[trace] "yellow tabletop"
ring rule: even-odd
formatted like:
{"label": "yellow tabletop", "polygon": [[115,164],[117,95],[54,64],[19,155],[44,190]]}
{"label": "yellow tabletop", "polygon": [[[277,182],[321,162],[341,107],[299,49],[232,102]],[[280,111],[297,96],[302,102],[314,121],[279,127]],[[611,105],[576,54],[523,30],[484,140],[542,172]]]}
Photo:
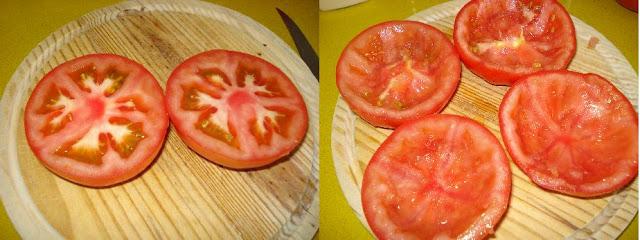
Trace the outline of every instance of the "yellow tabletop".
{"label": "yellow tabletop", "polygon": [[[370,0],[364,3],[337,10],[320,12],[320,98],[321,150],[320,154],[321,164],[321,189],[320,239],[368,239],[372,237],[352,211],[342,193],[336,176],[331,153],[331,129],[334,107],[339,94],[335,85],[335,68],[339,55],[350,39],[367,27],[380,22],[390,20],[404,19],[424,9],[446,1],[438,0],[398,0],[394,1]],[[561,0],[562,3],[570,13],[592,26],[607,37],[615,46],[619,48],[637,72],[638,58],[638,15],[620,6],[613,0]],[[633,221],[619,239],[638,239],[638,233],[637,214]]]}
{"label": "yellow tabletop", "polygon": [[[93,10],[111,5],[120,1],[112,0],[75,1],[71,0],[57,1],[36,1],[2,0],[0,4],[0,28],[3,32],[0,42],[0,79],[0,93],[4,93],[4,88],[10,79],[13,73],[22,61],[36,45],[50,34],[66,24]],[[279,8],[292,18],[309,40],[313,48],[317,51],[318,47],[318,2],[314,0],[263,0],[259,1],[243,0],[211,0],[217,4],[233,9],[250,17],[271,30],[287,43],[296,52],[294,43],[275,8]],[[0,205],[0,239],[19,239],[19,236],[7,215],[3,205]]]}

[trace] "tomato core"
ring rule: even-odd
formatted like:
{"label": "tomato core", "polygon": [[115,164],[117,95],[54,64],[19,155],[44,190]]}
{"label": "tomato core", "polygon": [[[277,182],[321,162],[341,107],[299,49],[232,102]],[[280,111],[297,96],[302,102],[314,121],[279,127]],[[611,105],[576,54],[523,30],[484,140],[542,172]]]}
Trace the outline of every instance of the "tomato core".
{"label": "tomato core", "polygon": [[256,99],[251,95],[253,94],[248,93],[245,91],[236,91],[229,96],[227,100],[229,105],[232,109],[239,109],[244,105],[251,105],[256,104]]}
{"label": "tomato core", "polygon": [[91,98],[87,99],[87,104],[91,110],[91,116],[94,120],[95,119],[101,118],[104,114],[105,110],[105,104],[103,100],[99,97],[93,97],[95,98]]}

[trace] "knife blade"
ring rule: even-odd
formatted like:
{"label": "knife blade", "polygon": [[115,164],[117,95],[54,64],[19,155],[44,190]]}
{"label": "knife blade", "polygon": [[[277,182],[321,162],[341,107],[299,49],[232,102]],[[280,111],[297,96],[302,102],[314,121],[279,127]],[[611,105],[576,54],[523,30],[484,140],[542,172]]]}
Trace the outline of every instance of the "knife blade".
{"label": "knife blade", "polygon": [[305,63],[309,68],[319,82],[319,60],[318,56],[311,46],[309,42],[302,32],[292,19],[288,15],[278,8],[276,8],[277,11],[288,30],[289,33],[293,39],[299,54]]}

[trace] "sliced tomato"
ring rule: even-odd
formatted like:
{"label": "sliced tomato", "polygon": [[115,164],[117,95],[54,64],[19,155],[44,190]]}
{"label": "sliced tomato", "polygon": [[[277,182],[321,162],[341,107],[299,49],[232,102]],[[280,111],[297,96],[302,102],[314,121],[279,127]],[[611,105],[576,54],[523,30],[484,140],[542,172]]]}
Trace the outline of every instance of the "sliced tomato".
{"label": "sliced tomato", "polygon": [[540,187],[573,196],[584,197],[601,196],[618,190],[633,180],[637,174],[638,162],[638,123],[637,114],[628,99],[604,78],[594,74],[582,74],[564,70],[534,74],[520,80],[508,90],[500,106],[499,118],[502,136],[507,148],[515,163]]}
{"label": "sliced tomato", "polygon": [[172,122],[182,140],[191,148],[209,160],[227,167],[239,169],[260,167],[271,163],[287,155],[301,143],[305,135],[308,124],[307,110],[302,97],[295,86],[283,72],[265,60],[245,53],[222,50],[213,50],[198,54],[186,60],[175,69],[168,80],[166,90],[166,102]]}
{"label": "sliced tomato", "polygon": [[399,127],[385,140],[372,157],[365,171],[362,186],[362,204],[366,218],[374,234],[380,239],[482,239],[491,234],[507,208],[511,190],[511,173],[507,157],[495,136],[479,123],[464,117],[451,115],[432,115],[427,117],[403,124]]}
{"label": "sliced tomato", "polygon": [[576,39],[574,26],[570,16],[560,3],[554,0],[472,0],[463,7],[457,14],[454,25],[454,44],[462,60],[470,70],[492,84],[501,85],[510,85],[520,77],[532,73],[544,70],[551,70],[566,69],[574,55],[576,51]]}
{"label": "sliced tomato", "polygon": [[390,128],[396,127],[403,122],[438,112],[445,107],[455,91],[460,80],[461,64],[452,44],[445,34],[434,28],[421,22],[407,21],[391,21],[378,24],[370,27],[359,34],[345,47],[339,59],[336,71],[336,80],[339,91],[352,110],[369,123],[376,126]]}
{"label": "sliced tomato", "polygon": [[168,128],[169,120],[163,102],[162,90],[153,75],[140,64],[121,56],[109,54],[92,54],[73,59],[58,66],[44,76],[35,87],[26,105],[24,116],[25,131],[28,143],[38,159],[52,172],[70,181],[87,186],[108,186],[128,180],[143,171],[153,160],[161,148]]}

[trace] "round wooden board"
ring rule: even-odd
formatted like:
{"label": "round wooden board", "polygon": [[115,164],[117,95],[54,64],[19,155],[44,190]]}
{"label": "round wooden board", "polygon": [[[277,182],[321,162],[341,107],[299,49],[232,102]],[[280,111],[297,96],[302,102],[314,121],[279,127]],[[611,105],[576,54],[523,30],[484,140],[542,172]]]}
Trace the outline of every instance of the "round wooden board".
{"label": "round wooden board", "polygon": [[[209,3],[193,1],[151,1],[141,0],[122,3],[92,12],[66,25],[52,34],[32,50],[16,71],[7,86],[0,105],[0,137],[4,142],[0,147],[0,194],[10,217],[21,236],[27,239],[148,239],[152,238],[175,239],[254,239],[281,238],[311,239],[318,228],[318,83],[301,59],[280,39],[266,28],[247,17],[231,10]],[[23,108],[36,82],[48,71],[67,60],[90,53],[114,53],[133,59],[142,64],[164,85],[172,69],[185,59],[200,52],[216,48],[236,50],[260,56],[278,67],[291,78],[303,96],[311,119],[305,141],[292,155],[267,168],[247,171],[229,170],[201,158],[187,147],[171,128],[161,154],[147,170],[131,181],[110,188],[96,189],[79,186],[56,176],[41,165],[30,150],[26,142],[23,125]]]}
{"label": "round wooden board", "polygon": [[[614,195],[593,199],[582,199],[545,191],[533,184],[529,178],[512,162],[513,184],[509,209],[493,237],[501,239],[590,239],[615,239],[627,226],[637,212],[638,191],[637,180]],[[369,160],[379,146],[391,132],[391,130],[373,127],[353,113],[343,99],[339,97],[334,113],[332,135],[332,144],[333,158],[337,176],[346,199],[363,224],[368,228],[362,209],[360,194],[362,177]],[[573,17],[576,30],[578,47],[576,55],[569,67],[572,71],[597,73],[613,82],[632,102],[637,110],[638,83],[636,74],[622,54],[601,34],[577,18]],[[501,140],[497,118],[498,108],[507,87],[491,85],[475,75],[463,67],[462,79],[457,91],[449,104],[442,112],[467,116],[485,125]],[[428,23],[452,37],[454,17],[466,1],[459,0],[445,3],[425,10],[414,15],[408,19]],[[594,49],[587,49],[587,43],[592,36],[601,40]]]}

